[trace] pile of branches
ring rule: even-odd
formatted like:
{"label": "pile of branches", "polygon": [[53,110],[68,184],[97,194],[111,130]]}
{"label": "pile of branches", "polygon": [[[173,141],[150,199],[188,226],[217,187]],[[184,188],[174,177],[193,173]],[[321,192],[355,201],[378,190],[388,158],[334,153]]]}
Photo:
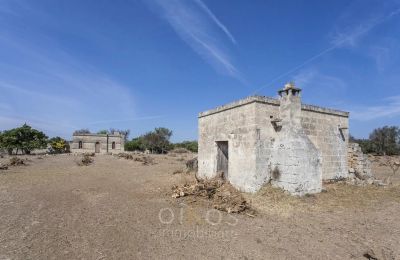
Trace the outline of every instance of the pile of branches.
{"label": "pile of branches", "polygon": [[126,153],[121,153],[117,154],[117,157],[122,158],[124,158],[128,160],[133,160],[134,158],[132,154]]}
{"label": "pile of branches", "polygon": [[186,183],[180,186],[176,185],[172,187],[173,192],[172,197],[177,198],[189,196],[201,197],[206,199],[210,201],[213,207],[213,208],[230,213],[240,213],[245,211],[250,210],[250,206],[239,191],[234,188],[231,184],[224,179],[222,173],[220,175],[214,178],[206,180],[199,180],[196,176],[196,181],[190,183]]}
{"label": "pile of branches", "polygon": [[1,164],[0,162],[0,170],[7,170],[8,169],[8,165],[6,164]]}
{"label": "pile of branches", "polygon": [[122,158],[124,158],[128,160],[133,160],[138,162],[142,162],[143,165],[152,165],[156,164],[153,158],[152,157],[143,155],[139,157],[134,157],[132,154],[128,153],[119,153],[117,156],[117,157]]}
{"label": "pile of branches", "polygon": [[142,162],[143,165],[153,165],[157,163],[155,163],[153,158],[149,156],[144,156],[142,157],[137,157],[133,160],[135,161]]}
{"label": "pile of branches", "polygon": [[9,165],[12,166],[18,166],[23,165],[25,164],[23,159],[17,157],[14,157],[10,158],[10,160]]}
{"label": "pile of branches", "polygon": [[91,153],[84,153],[82,159],[76,163],[80,166],[87,166],[93,163],[94,161],[95,160],[91,157],[94,157],[94,152],[93,154]]}
{"label": "pile of branches", "polygon": [[0,163],[0,170],[6,170],[10,167],[8,166],[18,166],[25,165],[25,161],[22,159],[18,157],[13,156],[15,157],[10,158],[9,163],[3,164]]}

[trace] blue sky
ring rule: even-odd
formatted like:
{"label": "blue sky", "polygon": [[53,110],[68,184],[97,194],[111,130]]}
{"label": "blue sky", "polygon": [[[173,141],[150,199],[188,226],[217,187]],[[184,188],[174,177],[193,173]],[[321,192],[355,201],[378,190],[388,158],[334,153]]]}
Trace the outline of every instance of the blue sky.
{"label": "blue sky", "polygon": [[350,132],[357,137],[367,137],[373,128],[385,125],[400,125],[400,0],[372,1],[313,1],[309,0],[275,1],[146,0],[141,1],[71,0],[0,0],[0,130],[15,127],[25,122],[44,131],[50,136],[58,135],[70,139],[74,129],[87,128],[93,131],[111,128],[131,129],[131,138],[161,125],[174,131],[173,141],[197,139],[197,113],[253,94],[276,96],[276,91],[290,80],[303,89],[303,101],[307,103],[351,111]]}

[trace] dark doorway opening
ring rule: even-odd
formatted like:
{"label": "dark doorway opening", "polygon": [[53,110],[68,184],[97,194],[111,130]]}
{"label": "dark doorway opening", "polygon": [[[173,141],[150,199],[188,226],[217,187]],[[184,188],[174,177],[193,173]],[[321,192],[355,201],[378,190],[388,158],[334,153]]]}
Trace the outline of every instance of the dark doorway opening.
{"label": "dark doorway opening", "polygon": [[97,142],[95,144],[95,153],[100,153],[100,144],[101,143]]}
{"label": "dark doorway opening", "polygon": [[223,172],[223,177],[226,178],[227,178],[228,174],[229,156],[228,151],[228,141],[218,141],[216,142],[217,146],[217,172]]}

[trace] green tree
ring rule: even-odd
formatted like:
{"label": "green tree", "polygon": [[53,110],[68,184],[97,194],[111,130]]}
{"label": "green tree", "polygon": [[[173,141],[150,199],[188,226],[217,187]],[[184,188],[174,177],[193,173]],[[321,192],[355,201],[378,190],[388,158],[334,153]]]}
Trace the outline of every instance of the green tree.
{"label": "green tree", "polygon": [[397,126],[383,126],[385,127],[374,129],[373,131],[370,135],[369,138],[372,143],[373,143],[375,150],[378,154],[385,155],[395,155],[400,154],[400,128]]}
{"label": "green tree", "polygon": [[33,128],[26,124],[25,123],[22,127],[16,128],[9,130],[4,131],[1,135],[0,148],[7,150],[9,154],[13,154],[12,153],[15,149],[17,154],[20,149],[23,153],[28,154],[34,149],[42,149],[46,148],[47,144],[47,137],[44,133]]}
{"label": "green tree", "polygon": [[98,134],[108,134],[108,131],[106,130],[101,130],[96,133]]}
{"label": "green tree", "polygon": [[169,140],[172,135],[172,131],[168,129],[163,127],[158,127],[160,128],[155,128],[154,131],[149,132],[142,136],[143,140],[144,147],[149,150],[153,153],[165,153],[172,148]]}
{"label": "green tree", "polygon": [[144,151],[146,148],[144,144],[143,139],[142,137],[138,137],[133,139],[132,140],[125,143],[125,150],[128,151]]}

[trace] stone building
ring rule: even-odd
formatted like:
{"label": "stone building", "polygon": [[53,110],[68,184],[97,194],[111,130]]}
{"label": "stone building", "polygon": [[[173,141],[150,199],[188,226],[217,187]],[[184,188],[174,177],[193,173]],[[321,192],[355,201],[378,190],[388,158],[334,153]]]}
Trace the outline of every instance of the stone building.
{"label": "stone building", "polygon": [[125,136],[117,131],[112,134],[90,134],[92,133],[84,134],[73,134],[73,138],[72,142],[70,146],[71,152],[81,152],[110,153],[119,153],[124,151],[124,146]]}
{"label": "stone building", "polygon": [[296,195],[301,195],[320,192],[323,180],[348,177],[347,155],[348,137],[348,125],[349,113],[341,111],[309,105],[301,103],[301,89],[297,88],[292,84],[286,84],[284,88],[279,91],[280,98],[276,99],[260,96],[252,96],[199,114],[199,127],[198,176],[202,178],[212,178],[219,172],[223,172],[225,178],[237,188],[247,192],[254,192],[258,190],[266,183],[282,188]]}

